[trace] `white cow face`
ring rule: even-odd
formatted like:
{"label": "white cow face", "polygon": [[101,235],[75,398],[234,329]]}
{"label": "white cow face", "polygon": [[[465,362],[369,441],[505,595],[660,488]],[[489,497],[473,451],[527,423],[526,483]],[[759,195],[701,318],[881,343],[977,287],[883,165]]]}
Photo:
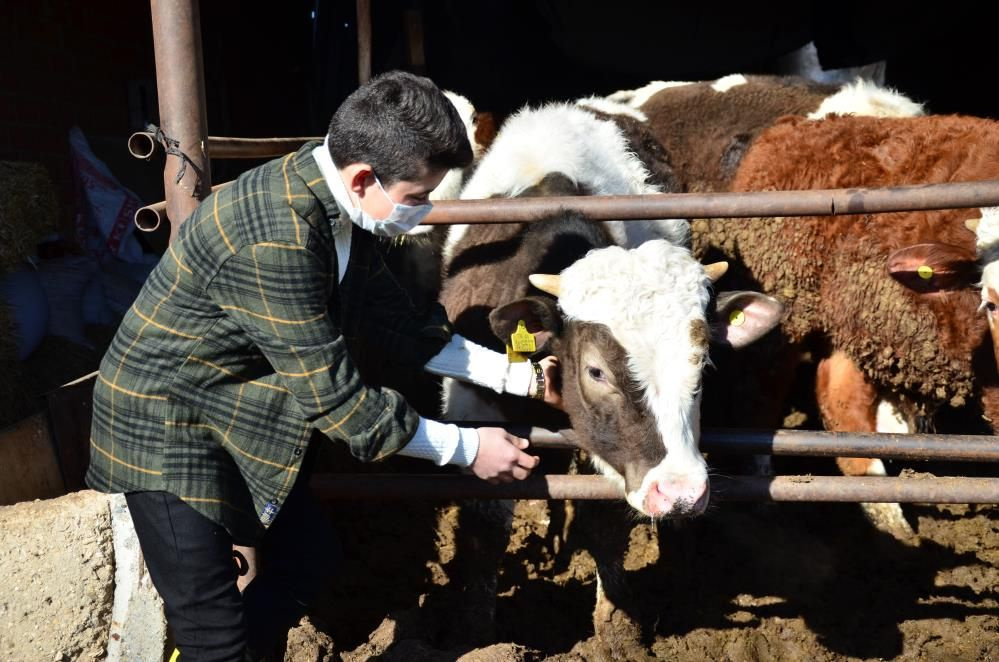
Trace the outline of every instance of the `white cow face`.
{"label": "white cow face", "polygon": [[650,241],[633,250],[612,247],[595,250],[562,272],[561,277],[532,278],[532,282],[558,297],[557,302],[545,297],[529,297],[498,308],[489,317],[496,335],[505,339],[522,319],[543,346],[560,358],[563,399],[579,446],[591,454],[599,470],[620,481],[630,505],[648,517],[681,517],[701,514],[708,503],[709,492],[706,463],[698,449],[701,373],[707,357],[713,319],[733,320],[735,324],[720,324],[716,339],[738,347],[757,338],[777,324],[783,308],[775,300],[755,292],[727,298],[717,310],[711,307],[710,278],[705,268],[684,249],[664,241]]}

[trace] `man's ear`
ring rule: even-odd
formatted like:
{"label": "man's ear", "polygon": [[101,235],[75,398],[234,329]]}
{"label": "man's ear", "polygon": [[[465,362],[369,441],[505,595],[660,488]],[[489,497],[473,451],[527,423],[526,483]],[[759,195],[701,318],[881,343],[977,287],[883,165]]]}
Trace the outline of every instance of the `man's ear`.
{"label": "man's ear", "polygon": [[489,313],[489,321],[493,332],[503,343],[508,343],[519,322],[523,321],[528,331],[534,335],[537,352],[545,351],[549,341],[560,334],[562,329],[562,318],[555,300],[538,296],[525,298],[500,306]]}
{"label": "man's ear", "polygon": [[373,170],[369,164],[365,163],[352,163],[345,167],[346,174],[345,181],[346,179],[348,189],[359,196],[363,195],[368,186],[374,184]]}
{"label": "man's ear", "polygon": [[719,293],[716,298],[712,327],[712,342],[739,348],[756,341],[778,325],[784,312],[784,306],[775,298],[753,291],[733,291]]}

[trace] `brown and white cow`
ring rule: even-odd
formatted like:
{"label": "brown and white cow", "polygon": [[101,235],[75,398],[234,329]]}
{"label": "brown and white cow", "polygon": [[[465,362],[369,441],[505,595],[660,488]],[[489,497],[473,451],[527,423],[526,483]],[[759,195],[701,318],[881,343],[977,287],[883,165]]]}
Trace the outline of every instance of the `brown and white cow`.
{"label": "brown and white cow", "polygon": [[[599,470],[617,481],[628,504],[645,518],[686,517],[701,514],[709,501],[706,461],[698,450],[700,385],[711,336],[738,347],[764,334],[779,318],[780,308],[773,299],[752,293],[713,298],[711,280],[723,273],[724,266],[703,267],[684,245],[688,229],[685,221],[591,222],[572,212],[562,212],[534,223],[451,226],[441,299],[460,334],[498,350],[520,320],[535,334],[539,351],[552,353],[560,360],[563,401],[577,442]],[[521,111],[504,126],[462,193],[462,197],[622,194],[657,190],[616,123],[569,104],[555,104],[539,109]],[[627,600],[619,541],[631,528],[630,518],[602,519],[601,535],[590,537],[600,579],[594,625],[607,647],[621,654],[638,641],[637,625],[622,644],[619,629],[608,631],[608,616]],[[511,399],[464,384],[450,383],[446,389],[445,414],[449,419],[508,420],[541,424],[553,412],[535,411],[523,398]],[[729,326],[729,307],[745,310],[745,324]]]}
{"label": "brown and white cow", "polygon": [[676,81],[654,81],[641,88],[616,92],[604,98],[592,97],[576,101],[583,107],[642,122],[662,146],[684,191],[704,192],[728,190],[740,161],[755,138],[782,116],[794,114],[817,120],[834,113],[883,117],[906,117],[923,115],[923,107],[897,91],[863,80],[840,85],[822,84],[803,77],[732,74],[713,81],[684,82]]}
{"label": "brown and white cow", "polygon": [[[757,284],[784,303],[788,311],[781,325],[783,344],[759,362],[772,365],[787,347],[808,348],[818,361],[817,400],[824,425],[829,430],[909,432],[933,428],[942,410],[970,409],[984,415],[965,419],[975,433],[983,422],[999,420],[995,362],[977,290],[976,236],[964,222],[982,216],[982,211],[961,209],[827,217],[701,220],[693,223],[695,253],[732,262],[726,283]],[[758,137],[744,159],[733,184],[736,191],[852,188],[999,179],[999,122],[960,116],[889,118],[838,116],[816,121],[788,117]],[[849,474],[884,475],[885,469],[880,460],[840,459],[841,470]],[[896,505],[893,509],[873,508],[889,530],[901,536],[912,533]],[[750,370],[739,377],[742,384],[758,376]],[[790,380],[791,373],[774,370],[775,377]],[[730,398],[730,409],[742,400]]]}

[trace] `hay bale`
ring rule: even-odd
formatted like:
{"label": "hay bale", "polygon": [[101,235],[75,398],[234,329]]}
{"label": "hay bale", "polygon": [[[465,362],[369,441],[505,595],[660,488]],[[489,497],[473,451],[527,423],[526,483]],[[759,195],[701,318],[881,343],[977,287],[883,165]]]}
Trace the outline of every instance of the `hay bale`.
{"label": "hay bale", "polygon": [[[37,243],[58,227],[59,215],[58,197],[47,169],[39,163],[0,161],[0,276],[9,273],[21,266],[26,258],[35,254]],[[22,372],[17,362],[17,343],[14,334],[14,325],[10,308],[0,301],[0,404],[0,422],[9,422],[25,414],[24,407],[28,401],[21,387]]]}
{"label": "hay bale", "polygon": [[0,161],[0,274],[5,274],[16,268],[29,256],[34,254],[38,243],[47,235],[57,229],[59,218],[58,197],[47,169],[39,163]]}

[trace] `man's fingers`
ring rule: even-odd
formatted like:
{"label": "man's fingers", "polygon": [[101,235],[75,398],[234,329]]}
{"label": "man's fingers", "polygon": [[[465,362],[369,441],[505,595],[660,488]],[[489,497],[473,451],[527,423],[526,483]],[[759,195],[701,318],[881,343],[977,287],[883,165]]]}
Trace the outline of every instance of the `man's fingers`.
{"label": "man's fingers", "polygon": [[540,456],[534,456],[524,453],[520,453],[517,459],[517,465],[526,469],[533,469],[540,463]]}
{"label": "man's fingers", "polygon": [[514,436],[515,435],[509,435],[507,438],[509,442],[517,448],[522,450],[527,448],[531,444],[527,439]]}
{"label": "man's fingers", "polygon": [[530,475],[530,470],[518,466],[512,469],[511,473],[514,478],[518,480],[523,480]]}

